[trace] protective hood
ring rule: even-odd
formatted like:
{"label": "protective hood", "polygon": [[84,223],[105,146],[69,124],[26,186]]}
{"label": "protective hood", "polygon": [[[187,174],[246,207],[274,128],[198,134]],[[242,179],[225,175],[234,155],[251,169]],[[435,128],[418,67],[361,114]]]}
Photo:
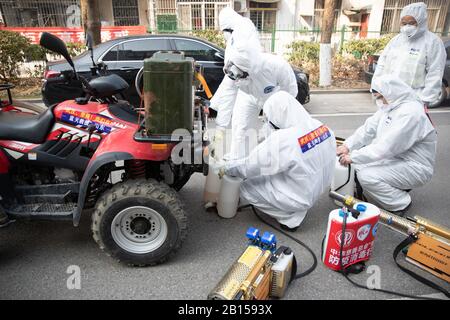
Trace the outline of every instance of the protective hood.
{"label": "protective hood", "polygon": [[419,98],[413,90],[404,82],[396,76],[390,75],[383,75],[373,79],[371,88],[376,91],[383,95],[383,96],[392,107],[391,109],[396,107],[405,102],[409,101],[413,101],[421,103]]}
{"label": "protective hood", "polygon": [[226,7],[220,11],[219,16],[219,22],[220,30],[229,29],[235,30],[237,27],[241,18],[242,19],[244,18],[241,16],[231,8],[230,7]]}
{"label": "protective hood", "polygon": [[272,122],[273,124],[281,129],[284,129],[301,125],[305,121],[311,118],[307,112],[301,104],[293,97],[288,93],[284,91],[279,91],[268,99],[264,105],[263,111],[266,116],[268,121]]}
{"label": "protective hood", "polygon": [[221,30],[228,29],[232,29],[233,31],[231,38],[227,42],[225,53],[225,64],[231,61],[240,69],[250,74],[251,73],[255,74],[260,59],[257,55],[261,52],[261,48],[257,30],[253,23],[250,19],[242,17],[231,8],[228,7],[221,10],[219,16],[219,22]]}
{"label": "protective hood", "polygon": [[427,7],[425,3],[421,2],[417,3],[414,3],[406,6],[402,9],[401,13],[400,18],[403,18],[405,16],[412,16],[417,21],[417,25],[418,29],[416,33],[416,34],[411,37],[412,39],[416,38],[420,36],[426,31],[428,30],[427,21]]}
{"label": "protective hood", "polygon": [[228,61],[230,61],[240,69],[248,73],[251,78],[260,71],[263,58],[260,50],[254,46],[252,41],[247,41],[246,43],[242,42],[233,46],[233,47],[229,49]]}

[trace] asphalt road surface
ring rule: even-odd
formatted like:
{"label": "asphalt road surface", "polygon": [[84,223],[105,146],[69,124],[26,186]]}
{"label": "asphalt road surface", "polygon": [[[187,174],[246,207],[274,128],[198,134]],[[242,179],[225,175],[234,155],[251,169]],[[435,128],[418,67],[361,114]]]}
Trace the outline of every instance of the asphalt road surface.
{"label": "asphalt road surface", "polygon": [[[74,228],[70,223],[40,222],[19,222],[0,230],[0,299],[205,299],[207,295],[246,246],[245,232],[250,225],[265,230],[271,230],[258,221],[250,210],[240,212],[233,220],[223,220],[213,213],[205,212],[202,205],[202,197],[205,178],[200,174],[195,174],[180,192],[180,196],[185,203],[189,219],[189,236],[176,256],[165,264],[153,267],[135,268],[125,266],[113,260],[101,252],[91,237],[89,212],[84,215],[80,227]],[[433,111],[432,116],[439,135],[438,151],[434,178],[430,184],[412,191],[413,203],[408,215],[420,215],[450,227],[449,204],[450,179],[448,170],[450,159],[450,108],[441,108]],[[306,108],[335,131],[338,136],[346,137],[356,129],[375,108],[368,93],[352,94],[315,94]],[[353,286],[339,274],[329,270],[319,261],[317,269],[309,276],[293,283],[289,288],[286,299],[395,299],[395,296],[358,289]],[[437,298],[436,291],[425,286],[401,272],[396,266],[392,258],[393,249],[405,237],[384,227],[380,227],[375,245],[373,256],[369,263],[371,270],[379,271],[382,288],[417,295],[431,295]],[[309,212],[305,221],[294,235],[311,246],[316,255],[320,256],[321,241],[325,233],[329,211],[336,208],[327,195],[323,195],[318,202]],[[279,244],[289,245],[294,251],[301,271],[310,266],[312,260],[306,251],[282,235],[278,235]],[[68,289],[67,282],[71,265],[79,267],[81,272],[81,289]],[[364,285],[371,274],[364,272],[352,278]],[[450,290],[448,283],[438,282]]]}

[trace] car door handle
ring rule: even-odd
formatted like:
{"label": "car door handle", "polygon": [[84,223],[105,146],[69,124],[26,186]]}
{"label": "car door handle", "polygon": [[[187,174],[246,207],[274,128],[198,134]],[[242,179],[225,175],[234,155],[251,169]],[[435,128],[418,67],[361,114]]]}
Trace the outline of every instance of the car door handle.
{"label": "car door handle", "polygon": [[121,71],[131,71],[135,69],[136,68],[130,67],[122,67],[118,69]]}

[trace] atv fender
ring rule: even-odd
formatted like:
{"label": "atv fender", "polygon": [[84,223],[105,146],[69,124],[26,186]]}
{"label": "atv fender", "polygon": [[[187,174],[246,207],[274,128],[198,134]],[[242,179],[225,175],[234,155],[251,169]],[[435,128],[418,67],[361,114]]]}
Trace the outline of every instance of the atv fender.
{"label": "atv fender", "polygon": [[97,157],[91,162],[89,164],[85,171],[81,181],[77,205],[73,213],[73,223],[75,227],[78,226],[81,218],[81,214],[84,207],[88,186],[91,179],[98,169],[104,165],[118,161],[135,159],[131,154],[124,152],[112,152],[103,154]]}

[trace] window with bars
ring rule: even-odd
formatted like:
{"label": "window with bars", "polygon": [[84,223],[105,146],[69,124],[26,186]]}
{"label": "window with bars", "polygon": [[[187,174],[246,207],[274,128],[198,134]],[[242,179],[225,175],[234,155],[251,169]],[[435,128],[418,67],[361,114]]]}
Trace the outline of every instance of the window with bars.
{"label": "window with bars", "polygon": [[80,5],[79,0],[42,0],[38,1],[20,0],[0,0],[0,9],[5,25],[12,27],[77,27],[81,25],[80,14]]}
{"label": "window with bars", "polygon": [[112,0],[114,23],[115,26],[132,26],[140,24],[139,15],[138,0]]}
{"label": "window with bars", "polygon": [[[386,0],[383,15],[381,32],[384,34],[386,33],[399,32],[400,26],[400,14],[402,9],[407,5],[418,1],[412,0]],[[447,16],[447,12],[449,8],[449,4],[448,0],[421,0],[427,4],[428,26],[429,30],[433,32],[443,32],[445,25],[445,21]]]}
{"label": "window with bars", "polygon": [[[313,21],[312,25],[314,30],[321,30],[322,26],[322,22],[324,11],[324,6],[325,0],[315,0],[314,7],[314,14]],[[338,21],[342,5],[342,0],[338,0],[336,6],[334,20],[334,29],[337,29]]]}
{"label": "window with bars", "polygon": [[216,29],[219,27],[218,18],[220,10],[227,6],[231,6],[231,2],[222,0],[178,0],[177,5],[178,25],[180,29],[184,31],[191,30]]}
{"label": "window with bars", "polygon": [[276,3],[262,3],[250,1],[249,9],[250,13],[250,20],[254,23],[256,27],[259,31],[270,32],[276,24],[276,17],[278,8]]}

